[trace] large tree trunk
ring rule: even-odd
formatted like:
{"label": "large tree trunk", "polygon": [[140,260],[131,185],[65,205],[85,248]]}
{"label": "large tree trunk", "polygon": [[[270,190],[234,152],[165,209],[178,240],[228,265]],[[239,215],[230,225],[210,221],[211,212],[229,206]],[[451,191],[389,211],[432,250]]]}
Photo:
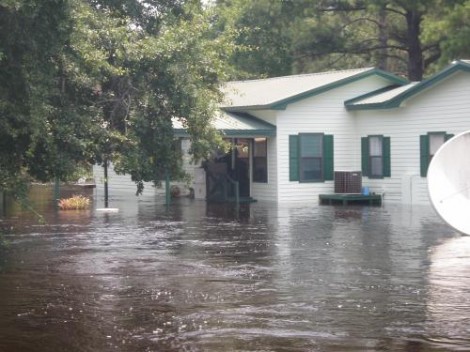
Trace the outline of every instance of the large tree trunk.
{"label": "large tree trunk", "polygon": [[378,68],[385,70],[389,70],[388,63],[388,55],[387,48],[388,44],[387,21],[387,13],[384,5],[379,11],[378,17],[379,29],[379,38],[380,47],[378,55]]}
{"label": "large tree trunk", "polygon": [[419,38],[420,34],[420,27],[422,19],[422,14],[415,10],[407,10],[406,14],[407,28],[408,54],[408,79],[412,81],[418,81],[422,80],[423,76],[424,67],[423,52],[420,40]]}

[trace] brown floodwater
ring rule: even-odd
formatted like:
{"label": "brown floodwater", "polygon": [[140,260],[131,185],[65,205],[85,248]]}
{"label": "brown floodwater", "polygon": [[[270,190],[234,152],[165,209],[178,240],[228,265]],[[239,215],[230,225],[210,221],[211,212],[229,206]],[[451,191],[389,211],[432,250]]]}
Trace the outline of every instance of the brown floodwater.
{"label": "brown floodwater", "polygon": [[34,215],[14,204],[6,207],[0,225],[0,351],[342,351],[470,351],[470,237],[461,236],[441,222],[430,207],[387,205],[382,207],[297,205],[281,205],[259,202],[236,209],[229,205],[209,205],[202,201],[178,198],[167,208],[161,198],[124,196],[112,198],[110,206],[120,208],[119,213],[99,213],[93,209],[102,205],[98,197],[89,211],[56,211],[51,200],[52,190],[38,186],[32,196],[36,208],[44,217],[45,223],[39,222]]}

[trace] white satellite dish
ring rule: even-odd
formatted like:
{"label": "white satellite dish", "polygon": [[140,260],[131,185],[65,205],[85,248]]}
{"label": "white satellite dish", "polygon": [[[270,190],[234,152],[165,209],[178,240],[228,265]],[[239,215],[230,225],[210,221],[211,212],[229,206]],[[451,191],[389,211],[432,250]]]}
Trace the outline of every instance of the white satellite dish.
{"label": "white satellite dish", "polygon": [[450,139],[439,148],[430,163],[427,175],[428,189],[432,205],[445,222],[458,231],[466,235],[470,235],[470,131],[466,131]]}

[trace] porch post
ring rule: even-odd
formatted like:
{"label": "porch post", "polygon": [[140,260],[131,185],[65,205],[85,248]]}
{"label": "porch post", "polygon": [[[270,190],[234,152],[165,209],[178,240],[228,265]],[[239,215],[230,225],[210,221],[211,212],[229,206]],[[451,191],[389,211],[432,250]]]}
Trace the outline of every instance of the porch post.
{"label": "porch post", "polygon": [[233,138],[231,140],[231,170],[233,170],[235,169],[236,157],[236,140],[237,139]]}
{"label": "porch post", "polygon": [[238,207],[240,202],[239,187],[239,183],[240,182],[236,181],[235,186],[235,198],[237,209]]}
{"label": "porch post", "polygon": [[103,167],[104,169],[104,204],[105,208],[108,208],[108,203],[109,205],[108,198],[108,162],[107,158],[105,158]]}

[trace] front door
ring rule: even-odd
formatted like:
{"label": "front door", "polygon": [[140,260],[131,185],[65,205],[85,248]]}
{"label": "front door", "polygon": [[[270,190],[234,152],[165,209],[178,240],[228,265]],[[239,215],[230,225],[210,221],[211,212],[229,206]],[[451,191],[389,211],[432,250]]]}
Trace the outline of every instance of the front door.
{"label": "front door", "polygon": [[238,138],[234,140],[233,153],[233,168],[232,170],[234,179],[239,182],[239,191],[241,197],[250,197],[250,141],[251,140],[247,139]]}
{"label": "front door", "polygon": [[[228,153],[216,157],[213,162],[212,168],[219,165],[218,169],[224,169],[226,174],[233,180],[238,182],[239,186],[239,193],[240,197],[250,197],[250,139],[240,138],[234,138],[229,140],[232,147]],[[235,190],[232,183],[228,190],[228,195],[233,198]],[[211,168],[210,170],[214,175],[215,173]]]}

